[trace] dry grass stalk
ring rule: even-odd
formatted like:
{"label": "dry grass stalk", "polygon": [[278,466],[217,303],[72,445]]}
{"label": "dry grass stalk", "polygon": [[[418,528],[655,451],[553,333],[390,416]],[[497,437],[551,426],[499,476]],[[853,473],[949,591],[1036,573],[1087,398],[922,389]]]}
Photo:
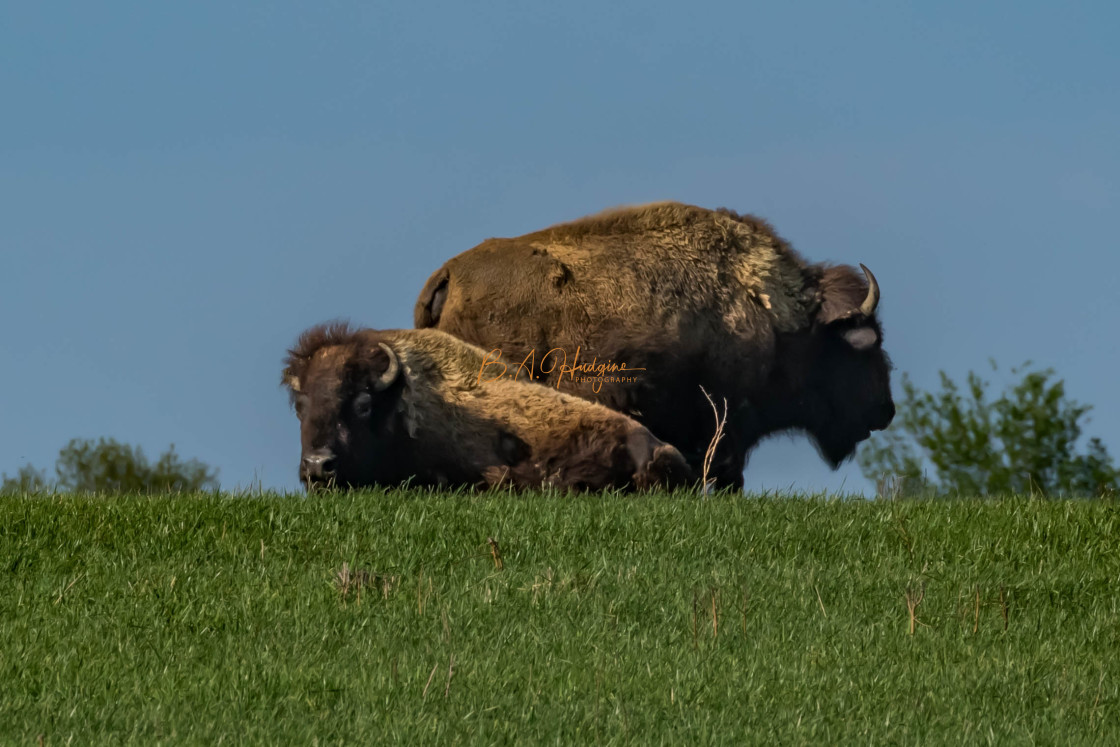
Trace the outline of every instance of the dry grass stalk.
{"label": "dry grass stalk", "polygon": [[698,622],[698,603],[697,594],[694,588],[693,594],[692,615],[692,627],[694,650],[698,648],[698,632],[697,628]]}
{"label": "dry grass stalk", "polygon": [[510,478],[511,470],[508,466],[502,466],[499,471],[495,471],[496,477],[492,477],[488,471],[487,478],[490,482],[491,489],[496,490],[504,488],[511,491],[514,487],[512,479]]}
{"label": "dry grass stalk", "polygon": [[916,610],[923,600],[925,593],[925,583],[923,582],[916,593],[911,587],[907,587],[905,594],[905,599],[909,616],[909,634],[913,635],[918,624],[925,625],[919,621],[916,616]]}
{"label": "dry grass stalk", "polygon": [[746,587],[744,586],[742,590],[742,603],[741,616],[743,636],[747,636],[747,618],[746,614],[748,605],[749,595]]}
{"label": "dry grass stalk", "polygon": [[974,635],[978,631],[978,627],[980,612],[981,600],[979,587],[977,586],[975,590],[975,603],[974,622],[973,631]]}
{"label": "dry grass stalk", "polygon": [[309,495],[319,493],[331,493],[338,492],[339,486],[334,475],[322,483],[316,484],[310,479],[305,480],[304,484]]}
{"label": "dry grass stalk", "polygon": [[1103,686],[1103,681],[1105,674],[1102,668],[1098,684],[1098,688],[1094,702],[1090,712],[1090,726],[1092,726],[1099,704]]}
{"label": "dry grass stalk", "polygon": [[380,590],[382,597],[387,599],[390,591],[399,583],[399,576],[375,573],[362,569],[351,568],[348,563],[344,562],[334,578],[341,595],[344,600],[350,595],[351,591],[355,592],[359,604],[363,588],[369,589]]}
{"label": "dry grass stalk", "polygon": [[352,574],[348,562],[343,562],[341,568],[336,575],[336,582],[339,588],[341,595],[345,598],[349,593],[352,582]]}
{"label": "dry grass stalk", "polygon": [[450,657],[449,664],[446,687],[445,688],[445,699],[448,698],[451,681],[454,671],[454,657],[453,653]]}
{"label": "dry grass stalk", "polygon": [[501,570],[505,569],[500,548],[497,541],[493,537],[489,537],[487,541],[490,547],[490,550],[496,569]]}
{"label": "dry grass stalk", "polygon": [[816,594],[819,605],[823,615],[827,618],[827,612],[824,605],[820,594],[818,589],[815,584],[813,587]]}
{"label": "dry grass stalk", "polygon": [[710,492],[712,485],[709,480],[710,469],[715,456],[718,445],[724,436],[728,407],[726,398],[723,399],[723,411],[722,416],[714,401],[702,385],[701,390],[711,407],[715,418],[716,426],[711,440],[707,448],[702,465],[701,488],[704,493]]}
{"label": "dry grass stalk", "polygon": [[65,593],[69,591],[85,574],[83,572],[74,578],[65,588],[60,591],[58,596],[55,601],[56,605],[60,603]]}
{"label": "dry grass stalk", "polygon": [[1006,590],[1005,586],[1001,585],[1000,590],[1000,598],[1001,610],[1004,626],[1004,631],[1008,630],[1009,612],[1006,597]]}
{"label": "dry grass stalk", "polygon": [[422,692],[422,700],[426,700],[426,695],[432,681],[437,670],[439,665],[437,664],[433,666],[426,684]]}

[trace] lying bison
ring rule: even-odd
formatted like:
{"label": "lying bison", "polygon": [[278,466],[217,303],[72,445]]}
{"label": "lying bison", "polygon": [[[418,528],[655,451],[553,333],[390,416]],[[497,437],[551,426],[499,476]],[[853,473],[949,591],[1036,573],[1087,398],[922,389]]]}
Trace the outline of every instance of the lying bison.
{"label": "lying bison", "polygon": [[375,485],[482,486],[556,487],[582,489],[672,487],[688,484],[692,478],[687,464],[677,449],[659,440],[637,421],[600,405],[532,384],[483,377],[484,351],[437,330],[375,331],[337,323],[309,328],[288,353],[283,378],[301,423],[302,454],[299,477],[309,486],[331,483],[351,487]]}
{"label": "lying bison", "polygon": [[434,327],[491,350],[491,360],[522,378],[532,378],[633,415],[660,437],[677,445],[697,472],[713,434],[715,417],[700,387],[730,406],[725,437],[716,453],[712,476],[720,487],[741,487],[747,453],[765,435],[781,431],[806,431],[833,468],[852,455],[857,443],[890,423],[895,412],[889,385],[890,361],[881,347],[882,333],[876,313],[880,289],[869,270],[807,263],[765,222],[752,216],[667,202],[612,210],[513,239],[491,239],[449,260],[427,280],[414,310],[417,328]]}

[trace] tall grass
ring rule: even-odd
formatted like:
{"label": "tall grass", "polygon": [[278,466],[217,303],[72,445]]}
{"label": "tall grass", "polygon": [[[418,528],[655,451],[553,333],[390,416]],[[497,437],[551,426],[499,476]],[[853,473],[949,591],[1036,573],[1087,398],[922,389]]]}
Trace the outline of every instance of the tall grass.
{"label": "tall grass", "polygon": [[1050,502],[1020,498],[987,501],[875,502],[765,497],[482,495],[389,491],[315,496],[133,496],[0,498],[0,743],[158,743],[518,743],[968,742],[1115,743],[1120,737],[1120,504],[1101,502]]}

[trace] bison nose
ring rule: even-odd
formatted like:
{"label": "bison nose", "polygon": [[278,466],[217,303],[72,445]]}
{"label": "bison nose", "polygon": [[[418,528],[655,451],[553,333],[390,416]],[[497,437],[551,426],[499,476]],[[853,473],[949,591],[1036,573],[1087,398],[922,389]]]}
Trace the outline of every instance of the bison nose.
{"label": "bison nose", "polygon": [[301,463],[301,475],[304,480],[325,480],[335,476],[336,459],[332,452],[325,449],[321,449],[303,456]]}

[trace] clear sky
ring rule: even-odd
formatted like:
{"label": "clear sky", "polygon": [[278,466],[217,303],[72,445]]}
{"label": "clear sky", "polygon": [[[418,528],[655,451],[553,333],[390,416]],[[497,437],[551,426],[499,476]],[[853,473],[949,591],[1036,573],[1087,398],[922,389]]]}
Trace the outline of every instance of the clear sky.
{"label": "clear sky", "polygon": [[[6,3],[0,6],[0,470],[12,474],[27,462],[48,468],[69,438],[111,436],[157,454],[173,442],[181,454],[218,466],[223,487],[297,488],[298,424],[278,383],[282,354],[305,326],[339,316],[379,328],[408,327],[419,287],[440,262],[490,236],[513,236],[615,205],[670,199],[761,214],[812,261],[865,262],[880,279],[886,347],[899,370],[932,387],[940,368],[957,377],[994,359],[1005,367],[1028,360],[1057,368],[1074,398],[1095,405],[1089,431],[1120,452],[1120,351],[1117,346],[1120,190],[1120,9],[1116,3],[646,2],[330,3]],[[854,463],[831,473],[804,438],[779,438],[756,450],[746,475],[748,488],[869,490]]]}

